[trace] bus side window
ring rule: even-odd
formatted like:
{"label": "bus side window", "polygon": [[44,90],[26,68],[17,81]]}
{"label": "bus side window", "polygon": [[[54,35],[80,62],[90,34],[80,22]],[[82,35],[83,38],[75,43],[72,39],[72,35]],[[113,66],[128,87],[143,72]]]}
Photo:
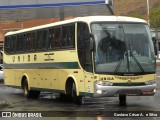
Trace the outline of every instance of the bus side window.
{"label": "bus side window", "polygon": [[62,44],[61,42],[62,46],[63,47],[67,47],[67,36],[68,38],[67,34],[68,30],[68,26],[63,26],[62,29]]}
{"label": "bus side window", "polygon": [[43,41],[43,31],[38,31],[37,34],[37,49],[42,49]]}
{"label": "bus side window", "polygon": [[49,31],[45,30],[40,30],[42,31],[38,31],[37,34],[37,49],[39,50],[46,49],[46,45],[47,41],[46,43],[47,39],[47,32]]}
{"label": "bus side window", "polygon": [[29,51],[30,49],[30,41],[31,33],[28,33],[26,37],[26,50]]}
{"label": "bus side window", "polygon": [[4,50],[6,53],[10,53],[10,37],[5,37],[4,47],[5,45]]}
{"label": "bus side window", "polygon": [[77,29],[78,41],[77,40],[78,54],[79,60],[81,65],[86,71],[91,72],[92,72],[92,55],[90,50],[88,49],[89,47],[88,48],[89,42],[88,43],[89,39],[90,38],[86,38],[89,36],[89,32],[88,25],[85,23],[78,23]]}
{"label": "bus side window", "polygon": [[19,51],[19,47],[20,47],[19,43],[20,39],[20,35],[17,35],[17,40],[16,47],[16,51]]}
{"label": "bus side window", "polygon": [[70,46],[74,47],[75,41],[75,24],[71,24],[73,25],[69,25],[68,28],[68,33],[67,36],[68,34],[67,45]]}
{"label": "bus side window", "polygon": [[30,40],[31,50],[34,51],[35,47],[36,37],[36,33],[34,31],[32,34],[31,32]]}
{"label": "bus side window", "polygon": [[16,51],[16,39],[17,41],[16,36],[11,36],[10,47],[10,51],[11,53],[15,53]]}
{"label": "bus side window", "polygon": [[56,28],[55,29],[54,35],[55,34],[54,44],[56,48],[60,48],[61,36],[61,27],[58,27]]}
{"label": "bus side window", "polygon": [[74,47],[74,42],[75,44],[74,40],[75,42],[75,25],[74,24],[70,24],[70,25],[63,26],[62,29],[62,47]]}
{"label": "bus side window", "polygon": [[54,47],[54,41],[55,37],[54,32],[54,28],[50,29],[49,30],[49,34],[48,45],[48,49],[53,49]]}
{"label": "bus side window", "polygon": [[47,38],[48,34],[48,30],[43,30],[43,39],[42,43],[43,49],[46,49],[47,45],[46,46],[47,42],[48,36]]}
{"label": "bus side window", "polygon": [[35,32],[31,33],[28,33],[26,36],[26,50],[29,51],[33,51],[35,47],[34,48],[35,42],[35,36],[36,38],[35,34],[36,36]]}
{"label": "bus side window", "polygon": [[17,37],[16,47],[16,51],[19,52],[21,52],[25,50],[25,46],[24,48],[26,39],[26,34],[19,34]]}

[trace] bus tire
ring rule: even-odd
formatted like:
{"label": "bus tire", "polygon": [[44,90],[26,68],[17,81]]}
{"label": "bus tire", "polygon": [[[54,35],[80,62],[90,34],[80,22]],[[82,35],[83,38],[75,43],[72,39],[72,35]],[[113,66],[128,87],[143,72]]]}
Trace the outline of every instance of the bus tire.
{"label": "bus tire", "polygon": [[60,93],[59,99],[61,100],[59,101],[68,102],[73,102],[72,96],[69,94]]}
{"label": "bus tire", "polygon": [[78,105],[81,105],[83,102],[82,96],[77,96],[77,91],[75,83],[73,81],[72,88],[72,92],[73,102]]}
{"label": "bus tire", "polygon": [[119,95],[119,104],[123,106],[124,105],[126,105],[126,95],[124,93],[123,95]]}
{"label": "bus tire", "polygon": [[27,80],[24,80],[22,88],[23,88],[23,93],[26,98],[38,98],[40,94],[40,91],[30,90],[29,91],[28,84]]}

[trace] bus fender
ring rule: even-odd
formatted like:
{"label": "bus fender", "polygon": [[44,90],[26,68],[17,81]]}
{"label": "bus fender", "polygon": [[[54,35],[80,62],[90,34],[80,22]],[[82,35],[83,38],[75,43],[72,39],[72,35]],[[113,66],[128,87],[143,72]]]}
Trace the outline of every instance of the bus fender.
{"label": "bus fender", "polygon": [[21,84],[22,82],[25,78],[26,78],[28,85],[28,90],[30,90],[30,83],[29,78],[27,74],[23,74],[23,76],[21,80]]}
{"label": "bus fender", "polygon": [[72,78],[76,86],[77,97],[78,95],[79,97],[79,90],[77,81],[75,77],[76,76],[70,75],[69,75],[67,80],[70,78]]}

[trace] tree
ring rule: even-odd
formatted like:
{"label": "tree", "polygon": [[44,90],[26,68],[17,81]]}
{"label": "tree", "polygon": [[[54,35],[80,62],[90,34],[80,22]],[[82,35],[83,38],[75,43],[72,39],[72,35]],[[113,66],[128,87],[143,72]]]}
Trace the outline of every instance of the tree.
{"label": "tree", "polygon": [[143,19],[143,16],[139,13],[135,12],[128,15],[131,17],[134,17]]}
{"label": "tree", "polygon": [[160,28],[160,7],[159,7],[152,9],[150,12],[150,24],[152,28]]}

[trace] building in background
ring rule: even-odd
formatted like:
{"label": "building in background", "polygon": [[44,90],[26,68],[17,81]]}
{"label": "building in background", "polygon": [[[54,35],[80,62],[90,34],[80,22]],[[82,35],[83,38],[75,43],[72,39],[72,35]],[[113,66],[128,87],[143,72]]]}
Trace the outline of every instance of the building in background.
{"label": "building in background", "polygon": [[[0,0],[0,15],[1,13],[0,20],[0,51],[3,48],[4,34],[9,31],[13,31],[22,29],[36,26],[51,23],[65,19],[69,19],[75,17],[81,16],[100,15],[108,15],[113,14],[109,5],[106,5],[107,0],[59,0],[32,0],[4,0]],[[113,1],[111,0],[109,0],[109,1]]]}

